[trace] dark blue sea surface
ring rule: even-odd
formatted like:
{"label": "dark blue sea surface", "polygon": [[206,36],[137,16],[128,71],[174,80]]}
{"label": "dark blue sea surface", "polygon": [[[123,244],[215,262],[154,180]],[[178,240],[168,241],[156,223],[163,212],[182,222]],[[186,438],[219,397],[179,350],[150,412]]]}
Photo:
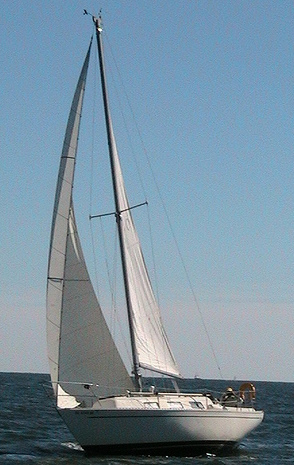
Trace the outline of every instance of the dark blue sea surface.
{"label": "dark blue sea surface", "polygon": [[[277,465],[294,463],[294,420],[293,413],[294,383],[256,382],[257,396],[257,407],[265,411],[265,418],[261,426],[244,439],[236,451],[220,456],[209,453],[199,457],[154,457],[144,456],[98,457],[86,457],[71,435],[54,408],[53,401],[47,395],[43,385],[49,382],[49,375],[39,374],[0,373],[1,392],[0,435],[0,464],[15,465],[19,464],[52,465],[152,465],[216,465],[271,464]],[[237,381],[203,380],[185,380],[187,388],[194,390],[204,389],[215,393],[223,391],[230,384],[236,391],[241,383]]]}

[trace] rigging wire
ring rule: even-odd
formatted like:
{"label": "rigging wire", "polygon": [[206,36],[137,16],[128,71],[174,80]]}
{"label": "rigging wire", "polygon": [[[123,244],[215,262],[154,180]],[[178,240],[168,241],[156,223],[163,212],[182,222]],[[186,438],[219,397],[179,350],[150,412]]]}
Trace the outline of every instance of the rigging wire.
{"label": "rigging wire", "polygon": [[[118,106],[128,138],[129,148],[131,149],[131,153],[135,162],[136,168],[139,178],[141,189],[144,193],[146,200],[146,192],[143,180],[135,153],[130,134],[129,128],[125,118],[125,111],[120,98],[121,94],[117,91],[116,82],[111,66],[109,66],[110,70],[110,76],[111,76],[114,89],[116,92],[116,99]],[[151,250],[151,254],[153,261],[153,270],[155,278],[154,280],[156,284],[157,302],[159,302],[158,281],[156,273],[155,259],[153,239],[151,228],[150,212],[148,208],[148,216],[147,214],[148,222],[149,234]],[[111,51],[112,59],[116,67],[116,73],[120,78],[120,84],[123,88],[125,97],[127,97],[127,93],[123,84],[123,81],[118,68],[114,55]],[[146,201],[136,206],[140,206],[148,203]],[[111,44],[110,46],[107,36],[106,38],[110,49],[111,50]],[[161,321],[160,313],[158,316]],[[130,105],[128,102],[128,108]],[[134,208],[133,206],[129,209]],[[133,118],[134,121],[134,115]]]}
{"label": "rigging wire", "polygon": [[138,129],[140,138],[143,145],[143,148],[155,185],[163,207],[174,242],[182,265],[188,282],[191,293],[202,323],[207,339],[215,361],[220,376],[222,380],[223,378],[221,369],[208,331],[206,323],[197,298],[193,287],[191,279],[189,274],[178,243],[167,209],[162,195],[152,166],[151,161],[149,157],[140,133],[139,128]]}
{"label": "rigging wire", "polygon": [[[107,40],[113,60],[115,64],[124,92],[138,135],[144,153],[158,194],[174,241],[180,260],[186,276],[193,299],[199,315],[214,359],[221,379],[223,379],[222,371],[207,327],[206,323],[193,287],[192,282],[183,258],[169,215],[158,183],[153,169],[152,164],[143,140],[142,135],[133,111],[123,80],[113,53],[109,41]],[[140,170],[137,161],[136,157],[134,157],[139,176],[140,181],[143,192],[146,199],[146,193]],[[154,255],[153,240],[152,241],[152,256],[154,263],[155,277],[156,275],[156,271]],[[127,132],[130,142],[133,155],[134,153],[133,146],[131,142],[131,137],[127,128]],[[151,225],[149,208],[147,209],[148,213],[149,225]],[[121,106],[118,92],[117,91],[120,108]],[[156,289],[157,295],[158,293],[158,289]],[[157,285],[157,279],[155,281]]]}

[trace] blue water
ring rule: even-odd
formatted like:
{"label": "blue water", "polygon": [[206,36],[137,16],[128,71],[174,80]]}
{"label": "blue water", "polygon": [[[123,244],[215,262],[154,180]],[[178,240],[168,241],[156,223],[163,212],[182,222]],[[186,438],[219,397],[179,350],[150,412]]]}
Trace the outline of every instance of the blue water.
{"label": "blue water", "polygon": [[[294,424],[293,413],[294,383],[284,383],[256,382],[257,396],[257,407],[265,410],[265,419],[261,426],[242,441],[238,450],[233,453],[222,456],[216,456],[209,453],[199,457],[122,457],[86,457],[69,432],[55,410],[52,401],[47,395],[43,387],[49,380],[48,375],[37,374],[0,373],[1,398],[0,429],[0,464],[15,465],[19,464],[52,465],[151,465],[203,465],[208,464],[215,465],[228,464],[244,465],[248,463],[257,464],[273,464],[277,465],[294,463]],[[194,389],[204,388],[213,392],[218,392],[223,390],[230,384],[236,391],[241,382],[232,382],[209,380],[185,380],[187,387]]]}

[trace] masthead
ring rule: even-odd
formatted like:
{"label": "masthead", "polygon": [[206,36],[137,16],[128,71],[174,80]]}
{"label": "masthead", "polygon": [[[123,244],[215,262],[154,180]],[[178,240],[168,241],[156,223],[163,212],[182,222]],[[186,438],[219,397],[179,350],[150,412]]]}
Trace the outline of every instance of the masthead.
{"label": "masthead", "polygon": [[91,16],[94,23],[98,32],[101,33],[103,29],[102,26],[102,22],[101,11],[103,10],[100,10],[99,15],[98,17],[90,13],[85,9],[84,10],[83,14],[85,15],[89,15]]}

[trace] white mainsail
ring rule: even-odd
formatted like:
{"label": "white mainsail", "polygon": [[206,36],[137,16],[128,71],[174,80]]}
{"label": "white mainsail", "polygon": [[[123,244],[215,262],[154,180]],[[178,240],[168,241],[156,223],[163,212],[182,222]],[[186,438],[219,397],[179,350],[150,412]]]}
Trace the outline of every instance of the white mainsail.
{"label": "white mainsail", "polygon": [[[98,390],[99,396],[124,393],[126,389],[132,389],[133,385],[112,338],[100,308],[88,274],[79,239],[73,211],[72,190],[81,113],[91,45],[89,48],[76,89],[70,113],[61,157],[54,208],[49,258],[47,296],[47,342],[52,384],[56,395],[64,392],[77,397],[83,394],[84,387],[79,383],[90,383],[94,385],[99,385]],[[58,384],[63,388],[58,390]]]}

